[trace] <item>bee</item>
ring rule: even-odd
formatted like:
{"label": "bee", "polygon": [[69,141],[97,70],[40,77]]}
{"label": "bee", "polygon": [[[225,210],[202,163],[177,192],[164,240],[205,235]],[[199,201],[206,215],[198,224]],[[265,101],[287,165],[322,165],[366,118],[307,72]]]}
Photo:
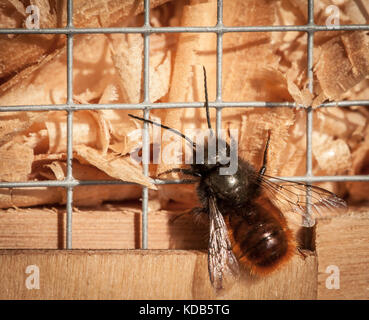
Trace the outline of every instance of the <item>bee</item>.
{"label": "bee", "polygon": [[[286,263],[294,254],[298,248],[292,232],[287,223],[287,216],[294,218],[299,217],[305,227],[313,227],[315,217],[324,214],[347,208],[346,202],[331,192],[319,187],[300,182],[294,182],[266,175],[268,148],[272,132],[268,131],[268,138],[265,146],[262,166],[258,171],[248,162],[239,158],[236,172],[228,175],[220,174],[220,169],[226,167],[218,150],[215,161],[206,160],[201,163],[192,163],[189,168],[173,168],[163,173],[178,172],[188,176],[194,177],[198,180],[197,193],[203,207],[191,209],[191,212],[205,215],[209,222],[208,263],[208,268],[211,284],[217,291],[223,289],[228,281],[237,279],[240,273],[240,265],[256,275],[267,275]],[[131,117],[163,128],[171,131],[190,142],[193,147],[194,159],[198,146],[188,137],[177,130],[150,120],[131,115]],[[209,130],[214,135],[210,120],[206,80],[206,71],[203,67],[204,75],[206,117]],[[208,139],[203,146],[205,155],[209,147]],[[227,154],[230,150],[229,145],[223,140]],[[220,138],[216,137],[217,146]]]}

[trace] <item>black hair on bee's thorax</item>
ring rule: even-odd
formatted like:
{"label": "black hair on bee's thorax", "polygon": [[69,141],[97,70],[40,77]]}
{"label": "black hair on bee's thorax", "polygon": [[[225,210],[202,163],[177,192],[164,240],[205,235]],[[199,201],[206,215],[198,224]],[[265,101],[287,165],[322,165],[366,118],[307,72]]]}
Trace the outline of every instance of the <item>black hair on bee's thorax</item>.
{"label": "black hair on bee's thorax", "polygon": [[[220,168],[225,168],[229,164],[221,164],[219,157],[219,152],[217,152],[215,161],[209,162],[209,157],[204,157],[204,163],[198,163],[194,162],[191,166],[191,171],[200,178],[197,188],[197,193],[204,208],[207,207],[209,197],[212,196],[216,198],[219,207],[224,214],[236,213],[241,214],[243,208],[248,208],[252,205],[252,201],[260,194],[260,187],[256,171],[252,165],[248,162],[238,158],[238,167],[234,174],[226,175],[220,173]],[[208,147],[206,141],[203,148],[206,156]],[[229,145],[224,142],[226,148],[226,152],[229,156]],[[194,148],[194,160],[196,155],[196,148]]]}

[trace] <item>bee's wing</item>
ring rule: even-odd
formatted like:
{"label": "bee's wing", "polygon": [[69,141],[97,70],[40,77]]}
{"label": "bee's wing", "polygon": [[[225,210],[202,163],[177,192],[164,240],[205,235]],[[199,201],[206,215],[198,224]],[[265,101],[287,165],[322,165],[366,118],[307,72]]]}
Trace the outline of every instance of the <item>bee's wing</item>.
{"label": "bee's wing", "polygon": [[[347,205],[345,201],[329,191],[316,186],[311,186],[301,182],[294,182],[263,175],[259,176],[261,186],[266,194],[275,205],[280,208],[283,213],[292,221],[306,227],[312,227],[315,223],[315,219],[318,217],[325,217],[334,215],[341,210],[347,210]],[[308,193],[310,196],[310,211],[307,210],[308,207],[307,198]],[[271,178],[276,179],[278,182],[273,182],[269,180]]]}
{"label": "bee's wing", "polygon": [[208,253],[208,266],[210,279],[213,286],[216,290],[223,289],[225,280],[235,280],[239,274],[239,265],[233,253],[231,243],[228,235],[228,231],[223,216],[218,208],[214,197],[209,197],[209,219],[210,229]]}

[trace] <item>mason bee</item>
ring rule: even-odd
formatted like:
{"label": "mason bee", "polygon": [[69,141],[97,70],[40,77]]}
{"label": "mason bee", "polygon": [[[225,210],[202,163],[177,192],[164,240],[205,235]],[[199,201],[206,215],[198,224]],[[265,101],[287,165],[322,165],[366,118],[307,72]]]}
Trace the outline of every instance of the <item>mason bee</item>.
{"label": "mason bee", "polygon": [[[226,166],[218,149],[214,159],[207,158],[201,163],[192,163],[189,168],[174,168],[163,173],[178,172],[188,176],[195,177],[198,183],[197,191],[202,207],[193,209],[191,213],[198,213],[206,216],[209,222],[208,263],[208,270],[211,283],[216,290],[223,289],[227,280],[235,280],[240,274],[240,264],[255,275],[265,275],[275,270],[291,258],[298,248],[292,232],[288,226],[286,216],[299,217],[305,227],[314,226],[314,217],[341,209],[347,209],[346,202],[331,192],[319,187],[300,182],[294,182],[269,176],[265,174],[267,166],[267,155],[271,132],[268,130],[268,138],[264,151],[263,164],[258,171],[248,162],[238,157],[237,170],[231,174],[220,174],[220,170]],[[153,121],[130,115],[131,117],[169,130],[185,139],[191,144],[194,159],[199,146],[194,143],[190,138],[177,130]],[[205,68],[204,69],[205,103],[207,122],[210,132],[214,136],[210,121]],[[204,154],[208,154],[209,143],[207,139],[203,146]],[[222,140],[227,155],[230,151],[230,145]],[[308,206],[306,193],[310,193],[310,201]],[[220,138],[215,137],[216,145],[219,146]]]}

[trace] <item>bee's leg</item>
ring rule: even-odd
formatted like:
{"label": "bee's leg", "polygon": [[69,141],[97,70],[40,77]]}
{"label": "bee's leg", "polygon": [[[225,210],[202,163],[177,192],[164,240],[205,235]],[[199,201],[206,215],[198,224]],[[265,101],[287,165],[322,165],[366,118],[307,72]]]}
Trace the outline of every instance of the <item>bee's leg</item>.
{"label": "bee's leg", "polygon": [[303,249],[299,247],[295,248],[297,249],[297,251],[304,260],[306,259],[307,255],[305,254]]}
{"label": "bee's leg", "polygon": [[162,172],[157,176],[160,177],[162,175],[172,173],[181,173],[185,175],[194,176],[199,176],[193,172],[192,169],[182,168],[173,168],[166,171]]}
{"label": "bee's leg", "polygon": [[264,152],[263,161],[262,167],[260,168],[259,173],[260,175],[264,175],[265,171],[266,171],[267,161],[267,153],[269,146],[271,130],[268,130],[268,137],[265,148]]}
{"label": "bee's leg", "polygon": [[178,219],[184,216],[185,215],[190,213],[190,211],[187,211],[183,212],[169,219],[169,223],[172,224]]}
{"label": "bee's leg", "polygon": [[174,223],[177,219],[182,217],[187,214],[190,215],[194,215],[196,219],[196,217],[197,217],[204,212],[204,209],[199,207],[195,207],[177,215],[171,219],[170,218],[170,223]]}
{"label": "bee's leg", "polygon": [[202,207],[195,207],[188,213],[194,216],[193,217],[193,218],[196,223],[200,223],[206,225],[208,222],[208,215],[206,209]]}

